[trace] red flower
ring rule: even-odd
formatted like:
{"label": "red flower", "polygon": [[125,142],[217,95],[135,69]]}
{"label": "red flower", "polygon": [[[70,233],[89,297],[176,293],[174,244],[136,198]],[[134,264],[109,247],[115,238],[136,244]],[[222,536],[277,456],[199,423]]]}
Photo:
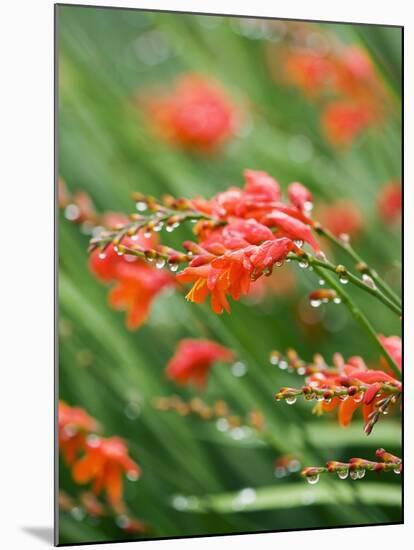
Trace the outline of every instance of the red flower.
{"label": "red flower", "polygon": [[[187,268],[177,275],[177,279],[181,282],[192,282],[195,283],[185,299],[197,303],[203,303],[209,294],[211,294],[211,306],[214,312],[218,314],[222,313],[223,309],[230,313],[230,307],[227,300],[227,295],[231,295],[233,299],[238,300],[242,294],[247,294],[249,290],[251,277],[254,268],[247,256],[244,248],[233,252],[228,252],[213,259],[209,256],[199,256],[193,259]],[[204,261],[209,263],[202,263]]]}
{"label": "red flower", "polygon": [[96,420],[87,414],[82,408],[76,407],[71,407],[63,401],[59,401],[58,412],[59,442],[59,447],[67,463],[72,464],[80,451],[82,451],[85,445],[86,437],[89,433],[99,430],[99,425]]}
{"label": "red flower", "polygon": [[334,72],[334,67],[329,58],[309,49],[296,49],[292,48],[282,53],[281,59],[283,71],[287,82],[297,87],[310,97],[314,97],[320,95],[327,87],[332,79]]}
{"label": "red flower", "polygon": [[144,99],[144,104],[151,118],[154,125],[164,138],[184,148],[205,152],[210,151],[220,146],[233,135],[239,124],[239,113],[227,93],[215,82],[199,75],[187,74],[178,79],[174,87],[162,96]]}
{"label": "red flower", "polygon": [[[118,254],[115,246],[110,244],[102,254],[98,249],[91,253],[89,264],[91,270],[99,280],[114,284],[109,294],[109,302],[112,307],[127,312],[126,326],[131,330],[135,329],[142,325],[148,317],[151,305],[156,296],[166,288],[174,284],[174,279],[167,271],[159,270],[149,265],[144,261],[132,256]],[[155,237],[147,238],[140,232],[135,238],[129,237],[122,240],[124,246],[138,245],[144,250],[152,249],[156,244]]]}
{"label": "red flower", "polygon": [[276,227],[278,230],[278,236],[284,236],[290,239],[298,241],[306,242],[311,245],[315,251],[319,251],[320,247],[313,235],[310,227],[301,221],[283,212],[275,210],[265,216],[262,220],[262,222],[270,227]]}
{"label": "red flower", "polygon": [[333,234],[338,237],[343,234],[346,234],[352,237],[357,236],[362,230],[364,225],[364,221],[362,213],[357,203],[351,200],[340,200],[329,205],[319,206],[317,213],[317,217],[321,224]]}
{"label": "red flower", "polygon": [[[222,313],[223,309],[229,313],[230,307],[227,298],[228,294],[235,300],[239,300],[241,296],[249,293],[251,281],[259,278],[264,274],[270,274],[275,263],[282,262],[290,251],[299,249],[292,240],[282,237],[263,242],[260,246],[249,245],[233,251],[227,251],[217,256],[208,252],[198,254],[182,272],[176,276],[179,281],[185,283],[190,282],[194,283],[185,299],[197,303],[203,303],[211,293],[211,306],[214,312],[218,314]],[[215,248],[213,244],[209,244],[209,249]]]}
{"label": "red flower", "polygon": [[85,455],[81,458],[73,465],[72,470],[73,478],[77,483],[82,484],[93,482],[93,491],[97,495],[105,491],[110,504],[115,508],[119,507],[122,503],[122,489],[123,482],[122,477],[125,472],[132,479],[137,479],[140,474],[140,467],[129,457],[127,447],[123,440],[118,437],[102,438],[95,436],[91,436],[86,440]]}
{"label": "red flower", "polygon": [[[381,370],[376,370],[368,369],[361,357],[351,357],[347,363],[335,369],[323,369],[309,376],[306,381],[310,388],[314,387],[327,390],[326,394],[329,398],[329,390],[337,390],[341,388],[346,389],[352,387],[354,388],[352,395],[344,396],[344,400],[338,397],[333,397],[333,399],[318,404],[320,412],[328,412],[338,408],[338,418],[339,422],[342,426],[346,426],[351,422],[354,412],[361,406],[365,424],[369,421],[369,416],[374,409],[376,405],[385,395],[381,393],[381,385],[385,383],[395,387],[396,389],[401,390],[401,383],[390,375]],[[365,386],[365,391],[359,390],[360,386]]]}
{"label": "red flower", "polygon": [[364,99],[372,102],[378,100],[382,92],[381,87],[376,75],[372,62],[367,53],[357,46],[351,45],[343,50],[339,56],[336,68],[336,88],[344,95],[356,100],[360,99]]}
{"label": "red flower", "polygon": [[234,355],[232,351],[210,340],[185,339],[180,341],[174,355],[167,365],[166,372],[167,377],[179,384],[186,385],[193,382],[202,389],[205,386],[208,373],[213,364],[219,361],[229,363],[234,360]]}
{"label": "red flower", "polygon": [[311,192],[302,184],[298,182],[294,182],[288,186],[288,196],[291,203],[301,211],[305,213],[310,211],[312,209],[313,203],[312,204],[313,198]]}
{"label": "red flower", "polygon": [[400,337],[396,336],[392,336],[386,337],[383,335],[379,335],[379,339],[381,343],[385,348],[388,352],[401,371],[402,365],[402,341]]}
{"label": "red flower", "polygon": [[401,181],[395,180],[382,187],[377,198],[377,207],[380,215],[384,222],[388,223],[392,223],[400,218],[402,207],[402,194]]}
{"label": "red flower", "polygon": [[371,126],[378,118],[378,114],[374,105],[366,102],[360,103],[339,100],[329,104],[326,108],[322,115],[322,124],[328,140],[335,146],[348,146],[359,136],[361,132]]}

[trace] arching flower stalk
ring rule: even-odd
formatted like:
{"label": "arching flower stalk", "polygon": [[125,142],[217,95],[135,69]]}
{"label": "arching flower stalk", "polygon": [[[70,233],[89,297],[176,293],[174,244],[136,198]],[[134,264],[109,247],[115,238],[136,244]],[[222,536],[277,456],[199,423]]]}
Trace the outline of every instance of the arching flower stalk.
{"label": "arching flower stalk", "polygon": [[376,455],[381,461],[372,461],[361,458],[351,458],[348,462],[328,461],[325,467],[307,467],[302,470],[301,475],[305,477],[310,484],[314,484],[318,482],[321,474],[330,473],[336,474],[341,479],[345,479],[349,477],[354,480],[361,479],[365,476],[366,472],[393,472],[398,475],[402,473],[402,461],[400,457],[395,456],[381,448],[376,451]]}
{"label": "arching flower stalk", "polygon": [[[226,401],[222,400],[216,400],[212,405],[208,405],[205,401],[198,397],[195,397],[188,401],[184,401],[178,394],[166,397],[159,397],[154,399],[153,404],[154,408],[160,411],[167,412],[174,412],[182,416],[193,416],[205,421],[216,421],[219,431],[231,431],[243,427],[247,427],[253,429],[260,434],[264,431],[265,425],[263,414],[257,409],[251,410],[244,418],[232,412]],[[235,432],[236,436],[241,432]]]}
{"label": "arching flower stalk", "polygon": [[[283,200],[279,183],[264,171],[244,170],[245,184],[243,188],[231,187],[208,200],[198,197],[192,199],[164,197],[160,202],[153,197],[133,194],[139,214],[133,214],[128,221],[91,239],[90,251],[95,257],[99,268],[99,258],[105,259],[106,250],[112,250],[121,258],[120,265],[133,256],[154,263],[158,269],[168,265],[174,273],[181,264],[187,266],[175,276],[179,283],[193,283],[186,297],[190,302],[203,303],[209,296],[214,313],[230,312],[229,296],[235,301],[248,294],[255,281],[264,276],[268,276],[286,261],[297,261],[301,268],[310,267],[327,282],[355,318],[374,341],[398,377],[399,371],[392,358],[379,340],[369,322],[343,288],[344,283],[351,283],[373,296],[400,316],[402,311],[394,299],[380,289],[368,273],[363,272],[361,279],[346,267],[329,262],[315,237],[314,232],[326,234],[319,223],[313,221],[310,215],[313,206],[311,192],[302,184],[295,182],[288,187],[288,201]],[[183,244],[185,252],[157,244],[153,246],[139,242],[142,238],[147,240],[164,228],[170,232],[186,221],[195,221],[194,232],[197,242],[186,240]]]}
{"label": "arching flower stalk", "polygon": [[305,376],[305,384],[299,388],[284,387],[275,394],[276,401],[284,400],[287,404],[294,404],[298,397],[302,396],[307,400],[313,400],[317,402],[314,411],[317,415],[338,409],[338,421],[343,426],[347,426],[351,422],[354,412],[361,407],[364,419],[364,431],[368,436],[376,423],[382,415],[386,415],[399,399],[402,393],[402,383],[383,370],[368,369],[361,357],[352,357],[346,362],[340,354],[335,354],[333,361],[333,366],[328,366],[322,356],[317,355],[312,363],[307,363],[300,359],[294,350],[288,350],[286,357],[274,351],[270,357],[271,363],[289,371]]}

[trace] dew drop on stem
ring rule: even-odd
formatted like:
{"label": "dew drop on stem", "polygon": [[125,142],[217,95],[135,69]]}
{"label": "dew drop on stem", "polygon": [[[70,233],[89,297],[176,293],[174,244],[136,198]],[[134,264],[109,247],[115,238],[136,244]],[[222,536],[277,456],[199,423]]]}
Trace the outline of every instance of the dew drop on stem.
{"label": "dew drop on stem", "polygon": [[312,485],[318,483],[320,477],[319,474],[314,474],[316,475],[307,476],[307,482]]}

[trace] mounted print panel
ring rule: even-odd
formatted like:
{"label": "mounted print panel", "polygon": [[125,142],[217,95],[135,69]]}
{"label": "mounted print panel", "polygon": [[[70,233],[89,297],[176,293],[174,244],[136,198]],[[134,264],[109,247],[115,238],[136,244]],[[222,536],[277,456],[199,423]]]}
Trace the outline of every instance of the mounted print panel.
{"label": "mounted print panel", "polygon": [[56,187],[58,227],[58,276],[56,394],[56,543],[61,545],[402,523],[402,342],[401,338],[402,142],[402,27],[62,5],[56,5]]}

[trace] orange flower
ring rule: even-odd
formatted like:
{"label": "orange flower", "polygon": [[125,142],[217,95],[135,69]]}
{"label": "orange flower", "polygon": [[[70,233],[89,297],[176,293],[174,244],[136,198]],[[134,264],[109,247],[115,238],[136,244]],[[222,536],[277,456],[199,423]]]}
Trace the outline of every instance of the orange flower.
{"label": "orange flower", "polygon": [[138,465],[129,457],[127,447],[124,441],[118,437],[103,438],[96,436],[89,436],[86,441],[85,454],[73,464],[72,473],[75,482],[82,484],[93,482],[92,490],[97,495],[104,491],[111,505],[116,509],[122,505],[123,477],[124,472],[130,479],[137,480],[141,471]]}
{"label": "orange flower", "polygon": [[188,74],[179,78],[173,87],[160,96],[143,98],[143,105],[151,119],[151,121],[162,137],[184,148],[201,152],[209,152],[219,147],[234,134],[239,124],[239,113],[233,102],[219,84],[208,78],[194,74]]}
{"label": "orange flower", "polygon": [[[402,365],[402,341],[400,337],[396,336],[391,336],[387,337],[383,335],[379,335],[379,339],[381,343],[388,352],[401,371]],[[383,364],[384,367],[388,364]]]}
{"label": "orange flower", "polygon": [[402,192],[401,183],[398,179],[390,182],[380,189],[377,199],[377,206],[378,212],[384,222],[388,223],[392,223],[400,219],[402,208]]}
{"label": "orange flower", "polygon": [[230,308],[226,295],[231,295],[234,300],[238,300],[242,294],[246,294],[249,292],[251,276],[254,268],[246,255],[245,250],[241,249],[233,252],[228,252],[203,265],[198,265],[199,257],[195,258],[186,269],[177,275],[177,279],[181,282],[194,282],[193,287],[187,295],[186,299],[196,303],[200,303],[204,302],[208,295],[211,294],[211,306],[214,312],[218,314],[222,313],[223,309],[229,313]]}
{"label": "orange flower", "polygon": [[[145,322],[149,314],[151,305],[156,296],[165,289],[174,285],[174,278],[166,270],[159,270],[134,256],[125,254],[119,255],[115,246],[111,244],[106,248],[104,254],[97,249],[91,253],[89,263],[91,270],[99,280],[114,284],[109,294],[109,303],[113,308],[127,312],[126,326],[131,330],[138,328]],[[156,244],[155,238],[146,238],[141,231],[134,237],[125,237],[121,243],[125,246],[138,245],[144,250],[152,249]]]}
{"label": "orange flower", "polygon": [[336,236],[338,237],[343,234],[346,234],[352,237],[356,237],[361,231],[364,225],[364,221],[362,213],[357,203],[351,200],[339,200],[331,204],[318,207],[317,214],[317,218],[323,226]]}
{"label": "orange flower", "polygon": [[329,58],[317,52],[310,49],[291,48],[283,51],[281,57],[282,67],[286,81],[290,84],[300,89],[309,97],[315,97],[320,95],[325,91],[332,79],[334,72],[334,68],[333,64]]}
{"label": "orange flower", "polygon": [[78,407],[71,407],[63,401],[59,401],[58,412],[59,442],[59,447],[64,456],[67,464],[72,464],[78,455],[83,449],[85,445],[86,437],[89,433],[94,432],[99,430],[99,425],[96,420],[91,417],[82,409]]}
{"label": "orange flower", "polygon": [[339,100],[328,104],[322,115],[322,125],[326,135],[331,144],[335,146],[348,146],[360,135],[362,131],[368,128],[378,120],[379,115],[374,104],[366,102],[352,102],[345,100]]}
{"label": "orange flower", "polygon": [[185,339],[180,341],[174,355],[167,365],[166,373],[167,377],[179,384],[186,385],[192,381],[201,388],[205,386],[208,373],[215,362],[220,361],[231,363],[234,359],[234,353],[230,350],[210,340],[190,339]]}
{"label": "orange flower", "polygon": [[[388,395],[381,393],[382,384],[387,384],[394,386],[397,390],[401,390],[401,383],[390,375],[383,371],[368,369],[361,357],[352,357],[343,365],[336,369],[324,369],[313,374],[305,380],[311,389],[317,388],[326,390],[325,395],[327,399],[318,404],[318,411],[323,412],[329,412],[338,408],[338,422],[343,426],[349,425],[356,410],[361,406],[365,425],[367,425],[370,416],[379,401]],[[330,390],[337,390],[341,388],[348,388],[348,394],[343,396],[343,398],[337,397],[330,398]],[[360,386],[366,388],[361,392]]]}

